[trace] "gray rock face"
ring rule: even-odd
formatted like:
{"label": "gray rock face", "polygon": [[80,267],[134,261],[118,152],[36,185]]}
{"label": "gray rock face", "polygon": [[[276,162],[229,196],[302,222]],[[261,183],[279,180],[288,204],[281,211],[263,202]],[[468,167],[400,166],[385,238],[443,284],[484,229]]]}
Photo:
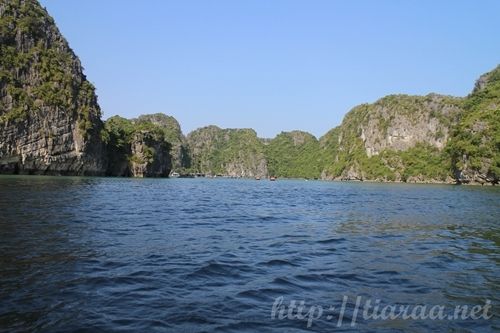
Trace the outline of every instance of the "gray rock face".
{"label": "gray rock face", "polygon": [[150,177],[168,177],[172,167],[172,161],[170,153],[171,146],[161,126],[145,120],[139,122],[135,120],[130,120],[117,116],[109,118],[105,123],[106,143],[107,156],[109,161],[106,175],[115,176]]}
{"label": "gray rock face", "polygon": [[[372,104],[363,104],[352,109],[345,117],[341,125],[329,132],[319,140],[330,164],[322,171],[322,177],[326,179],[353,180],[404,181],[410,178],[414,181],[442,182],[447,181],[447,171],[450,161],[439,162],[449,139],[451,130],[458,122],[463,111],[463,99],[454,97],[432,94],[425,96],[393,95],[384,97]],[[423,157],[418,160],[403,153],[412,149]],[[415,168],[416,160],[428,163],[424,166],[422,162]]]}
{"label": "gray rock face", "polygon": [[58,30],[52,19],[36,1],[22,0],[3,0],[0,5],[0,172],[9,173],[84,175],[100,175],[104,173],[106,163],[100,136],[101,129],[100,112],[93,86],[87,81],[79,61]]}
{"label": "gray rock face", "polygon": [[500,180],[500,99],[500,66],[481,76],[469,96],[461,98],[432,94],[425,96],[391,95],[372,103],[357,106],[346,115],[341,125],[327,133],[318,141],[307,133],[296,131],[271,140],[259,139],[253,129],[221,129],[213,125],[199,129],[184,137],[177,121],[172,117],[160,114],[146,115],[133,120],[117,119],[103,126],[94,87],[85,77],[81,64],[55,25],[53,20],[36,0],[0,0],[0,173],[134,176],[138,177],[167,176],[171,170],[238,177],[266,177],[270,171],[290,177],[315,175],[327,179],[337,179],[424,182],[452,182],[451,175],[459,183],[485,183],[498,184]]}
{"label": "gray rock face", "polygon": [[170,146],[167,142],[158,140],[146,132],[142,132],[135,135],[131,144],[130,172],[132,177],[168,177],[172,167],[170,152]]}
{"label": "gray rock face", "polygon": [[399,151],[404,151],[413,147],[418,143],[424,142],[441,150],[445,147],[448,140],[450,128],[456,123],[462,110],[459,105],[460,99],[447,96],[432,94],[423,97],[417,96],[389,96],[376,102],[367,114],[366,118],[359,128],[360,132],[359,136],[363,141],[366,153],[370,157],[378,154],[382,151],[388,149]]}
{"label": "gray rock face", "polygon": [[102,175],[104,171],[104,158],[101,143],[98,136],[84,138],[73,117],[67,116],[63,110],[47,110],[46,114],[31,115],[22,121],[14,123],[7,122],[1,125],[0,140],[0,172],[5,173],[36,174],[71,175]]}
{"label": "gray rock face", "polygon": [[172,159],[172,171],[181,171],[186,168],[190,168],[190,156],[188,150],[186,138],[182,133],[180,125],[174,117],[159,113],[143,115],[132,121],[136,122],[147,121],[159,127],[163,130],[168,141],[172,145],[170,152]]}
{"label": "gray rock face", "polygon": [[[488,85],[490,81],[493,72],[494,74],[495,70],[494,69],[494,71],[483,74],[476,80],[472,93],[473,94],[477,93],[485,89]],[[498,68],[497,66],[496,71],[498,74]]]}

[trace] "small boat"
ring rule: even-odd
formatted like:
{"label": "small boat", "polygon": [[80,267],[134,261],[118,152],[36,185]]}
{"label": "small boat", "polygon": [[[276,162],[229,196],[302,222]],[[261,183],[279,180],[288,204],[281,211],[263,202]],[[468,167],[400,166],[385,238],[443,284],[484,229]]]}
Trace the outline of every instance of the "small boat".
{"label": "small boat", "polygon": [[260,180],[261,178],[257,176],[256,178],[255,176],[255,180]]}
{"label": "small boat", "polygon": [[276,177],[272,176],[268,179],[270,179],[270,181],[275,181],[276,179]]}

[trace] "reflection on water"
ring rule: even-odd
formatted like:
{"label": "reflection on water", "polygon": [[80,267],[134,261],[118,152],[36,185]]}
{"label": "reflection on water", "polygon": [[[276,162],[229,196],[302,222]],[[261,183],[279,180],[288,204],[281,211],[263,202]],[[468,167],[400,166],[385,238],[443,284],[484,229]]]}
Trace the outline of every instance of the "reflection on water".
{"label": "reflection on water", "polygon": [[[0,331],[87,331],[256,332],[409,331],[421,332],[459,330],[489,332],[498,328],[500,216],[500,189],[474,187],[285,181],[271,182],[243,180],[74,178],[3,176],[0,181]],[[340,305],[343,295],[381,299],[384,304],[438,304],[452,307],[458,304],[483,304],[486,299],[492,300],[496,316],[488,321],[360,321],[356,327],[335,327],[335,323],[322,317],[309,329],[304,321],[271,320],[271,307],[276,297],[300,300],[327,307]]]}

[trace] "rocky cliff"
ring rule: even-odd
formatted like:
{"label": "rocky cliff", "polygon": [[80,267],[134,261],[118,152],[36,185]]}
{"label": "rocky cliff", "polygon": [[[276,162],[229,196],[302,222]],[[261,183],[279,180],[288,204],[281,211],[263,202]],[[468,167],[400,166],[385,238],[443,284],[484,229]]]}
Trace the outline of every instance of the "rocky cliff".
{"label": "rocky cliff", "polygon": [[114,116],[105,122],[105,135],[106,149],[109,162],[106,174],[112,176],[153,177],[168,177],[172,167],[172,159],[170,153],[171,145],[162,127],[155,123],[150,122],[143,118],[141,121],[133,120],[129,120],[118,116]]}
{"label": "rocky cliff", "polygon": [[146,122],[150,122],[163,130],[165,139],[170,143],[172,148],[170,152],[172,159],[172,170],[180,173],[184,173],[186,169],[191,167],[190,156],[187,145],[186,139],[181,130],[179,122],[173,117],[161,113],[142,115],[132,121],[137,123]]}
{"label": "rocky cliff", "polygon": [[208,126],[194,131],[187,135],[188,150],[192,164],[190,171],[194,173],[199,173],[209,175],[224,175],[234,177],[263,177],[272,176],[292,178],[320,178],[323,162],[318,140],[312,135],[306,132],[300,131],[283,132],[272,139],[259,139],[253,129],[222,129],[216,126]]}
{"label": "rocky cliff", "polygon": [[323,177],[329,179],[338,179],[410,181],[422,181],[439,182],[450,181],[449,172],[450,163],[446,161],[444,150],[447,144],[451,128],[457,124],[462,112],[462,99],[453,97],[431,94],[426,96],[393,95],[385,97],[372,104],[364,104],[356,107],[346,115],[341,125],[327,133],[320,141],[328,163],[323,171]]}
{"label": "rocky cliff", "polygon": [[265,177],[268,173],[263,143],[257,136],[255,131],[251,129],[222,129],[216,126],[208,126],[194,131],[187,135],[187,140],[191,157],[191,168],[193,172],[211,175],[226,175],[234,177]]}
{"label": "rocky cliff", "polygon": [[148,131],[140,131],[135,133],[131,143],[129,164],[130,166],[130,174],[134,177],[168,177],[172,167],[170,151],[171,145],[165,140]]}
{"label": "rocky cliff", "polygon": [[[34,0],[0,0],[0,173],[52,174],[73,175],[104,175],[145,177],[152,176],[159,177],[168,176],[172,167],[170,152],[173,143],[175,150],[175,161],[179,166],[187,156],[182,150],[183,138],[178,124],[173,118],[157,115],[146,116],[132,121],[117,121],[104,128],[94,87],[86,78],[79,60],[69,46],[46,11]],[[123,128],[115,128],[125,122],[129,124]]]}
{"label": "rocky cliff", "polygon": [[341,125],[331,130],[318,140],[308,133],[299,131],[283,132],[273,139],[259,139],[253,129],[223,129],[213,126],[201,128],[184,137],[176,119],[162,114],[146,115],[130,120],[114,116],[103,125],[94,87],[85,77],[80,62],[58,30],[53,20],[36,0],[0,0],[0,173],[53,174],[76,175],[167,176],[172,168],[177,171],[201,173],[211,175],[221,174],[237,177],[276,176],[333,179],[420,182],[450,182],[480,184],[498,184],[500,175],[500,66],[481,76],[470,95],[462,98],[432,94],[425,96],[389,95],[371,104],[361,104],[347,113]]}
{"label": "rocky cliff", "polygon": [[386,96],[371,104],[359,105],[346,114],[340,126],[331,130],[318,140],[310,134],[302,131],[283,132],[273,139],[258,139],[253,130],[225,130],[212,126],[200,129],[188,135],[188,142],[195,172],[210,174],[224,174],[247,177],[269,175],[293,178],[297,177],[348,180],[393,181],[419,183],[451,183],[498,184],[500,173],[500,66],[479,78],[472,93],[464,98],[431,94],[424,96],[394,95]]}
{"label": "rocky cliff", "polygon": [[422,182],[470,183],[477,184],[498,184],[500,172],[500,66],[479,78],[471,95],[461,98],[432,94],[425,96],[394,95],[385,97],[372,104],[363,104],[352,109],[345,117],[341,125],[333,129],[320,139],[320,144],[325,163],[322,177],[326,179]]}
{"label": "rocky cliff", "polygon": [[465,111],[457,126],[453,129],[448,148],[452,161],[452,170],[457,181],[461,183],[477,183],[481,184],[488,183],[498,184],[500,177],[500,65],[493,70],[483,75],[478,79],[473,91],[465,100],[463,106]]}
{"label": "rocky cliff", "polygon": [[80,62],[56,27],[53,20],[35,0],[1,0],[0,5],[0,172],[5,173],[94,175],[104,174],[106,162],[100,135],[102,124],[100,120],[100,112],[93,86],[84,76]]}

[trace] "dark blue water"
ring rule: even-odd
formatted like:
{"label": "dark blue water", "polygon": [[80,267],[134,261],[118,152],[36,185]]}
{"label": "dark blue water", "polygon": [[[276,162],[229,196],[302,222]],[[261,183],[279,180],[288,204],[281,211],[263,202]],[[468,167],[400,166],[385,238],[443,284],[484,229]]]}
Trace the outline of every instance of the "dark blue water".
{"label": "dark blue water", "polygon": [[[427,332],[431,331],[490,332],[499,329],[500,273],[500,188],[387,184],[199,179],[132,179],[27,177],[2,176],[0,180],[0,331],[81,332],[330,332],[342,331]],[[359,320],[350,327],[355,296],[365,299],[380,299],[382,304],[439,304],[447,307],[492,303],[493,318],[476,320]],[[306,319],[272,317],[271,311],[277,297],[282,297],[285,305],[292,300],[304,301],[306,308],[340,306],[345,295],[349,297],[344,323],[337,328],[338,313],[318,318],[308,327]]]}

